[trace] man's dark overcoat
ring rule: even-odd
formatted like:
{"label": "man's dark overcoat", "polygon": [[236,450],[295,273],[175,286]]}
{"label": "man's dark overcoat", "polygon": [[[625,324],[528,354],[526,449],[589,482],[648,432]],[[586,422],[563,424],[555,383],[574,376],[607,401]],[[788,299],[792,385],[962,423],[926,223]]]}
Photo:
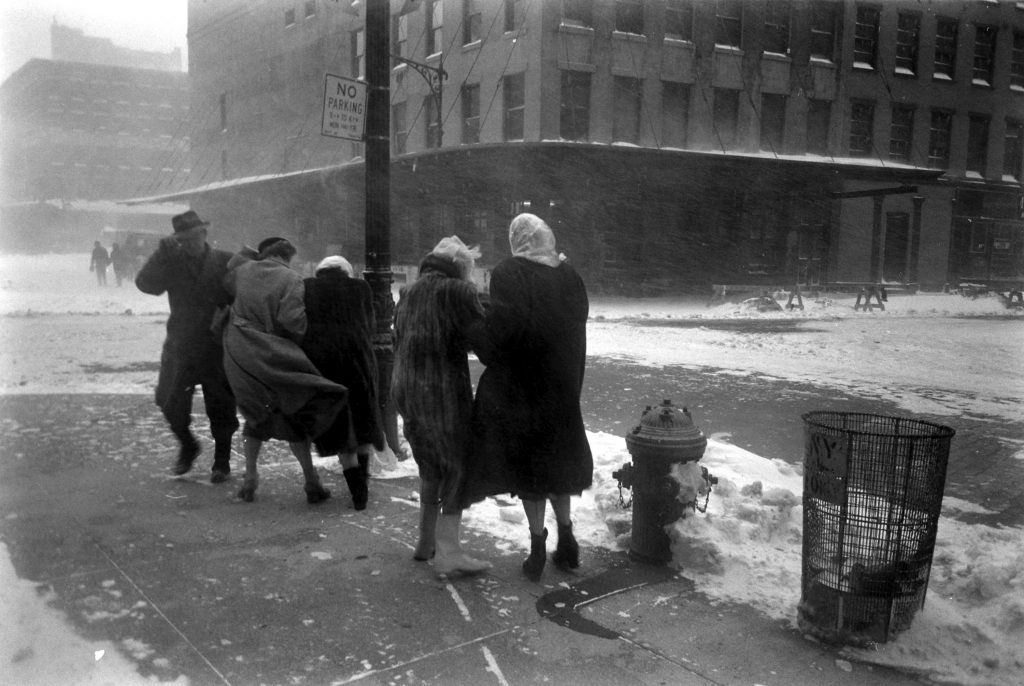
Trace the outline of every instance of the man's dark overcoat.
{"label": "man's dark overcoat", "polygon": [[[301,344],[309,359],[325,377],[347,388],[349,412],[341,414],[350,420],[354,438],[357,444],[373,444],[378,451],[385,449],[377,392],[377,367],[372,344],[375,322],[371,289],[365,281],[350,277],[341,269],[324,269],[316,277],[305,279],[305,302],[307,329]],[[316,440],[316,446],[321,455],[334,455],[353,447],[348,445],[349,421],[340,421]]]}
{"label": "man's dark overcoat", "polygon": [[221,342],[211,332],[210,328],[215,311],[222,306],[229,305],[232,299],[224,284],[231,253],[206,246],[203,256],[193,257],[180,250],[171,250],[162,244],[146,262],[136,276],[135,283],[141,292],[153,295],[168,294],[170,314],[166,326],[167,333],[161,357],[161,365],[156,394],[156,404],[162,408],[170,401],[174,390],[192,386],[212,377],[222,378],[226,389],[227,382],[223,375]]}
{"label": "man's dark overcoat", "polygon": [[553,268],[518,256],[503,260],[492,272],[486,320],[487,342],[476,353],[486,366],[478,382],[473,421],[473,470],[470,487],[471,499],[500,492],[527,494],[577,494],[592,484],[593,461],[582,418],[580,399],[586,359],[586,324],[590,306],[583,281],[568,262]]}

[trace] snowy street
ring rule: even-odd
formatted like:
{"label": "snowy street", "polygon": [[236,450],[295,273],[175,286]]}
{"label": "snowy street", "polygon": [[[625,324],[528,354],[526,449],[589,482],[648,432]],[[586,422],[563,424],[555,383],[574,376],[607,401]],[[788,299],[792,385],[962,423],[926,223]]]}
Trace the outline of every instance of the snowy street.
{"label": "snowy street", "polygon": [[[923,671],[942,681],[969,684],[1016,684],[1024,667],[1024,515],[1019,496],[1024,477],[1024,312],[1007,310],[995,296],[971,299],[949,294],[892,295],[884,312],[853,312],[853,293],[805,299],[805,311],[763,313],[731,302],[708,308],[704,300],[592,300],[588,339],[588,365],[583,409],[595,457],[595,486],[573,505],[580,542],[597,550],[621,551],[629,540],[619,535],[629,515],[618,507],[618,488],[609,473],[630,460],[622,437],[638,420],[642,408],[668,398],[688,407],[710,442],[702,463],[722,480],[705,515],[690,516],[677,523],[674,565],[709,598],[745,605],[773,620],[794,626],[800,583],[802,413],[821,409],[910,415],[957,429],[950,453],[946,493],[927,603],[909,630],[873,651],[848,650],[849,659]],[[166,300],[140,294],[132,285],[97,287],[85,256],[0,256],[0,393],[7,396],[113,394],[132,397],[133,412],[148,411],[167,311]],[[521,511],[490,501],[469,512],[466,526],[495,538],[499,550],[523,550]],[[23,574],[15,563],[0,595],[0,610],[31,612]],[[0,488],[4,543],[18,538],[18,512],[9,493]],[[5,431],[24,440],[39,433],[44,422],[2,416]],[[379,479],[401,479],[414,475],[412,463],[381,460],[374,466]],[[758,489],[744,488],[756,481],[791,494],[781,501],[761,502]],[[282,453],[274,461],[268,479],[296,473],[298,467]],[[139,460],[126,445],[124,459]],[[45,426],[61,430],[50,416]],[[22,640],[4,633],[3,642]]]}

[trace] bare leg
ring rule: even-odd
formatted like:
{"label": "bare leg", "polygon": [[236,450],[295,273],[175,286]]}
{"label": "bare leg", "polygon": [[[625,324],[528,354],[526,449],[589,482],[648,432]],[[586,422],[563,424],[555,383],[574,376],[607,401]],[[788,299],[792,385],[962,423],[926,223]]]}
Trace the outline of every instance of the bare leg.
{"label": "bare leg", "polygon": [[246,463],[246,470],[243,484],[237,495],[246,502],[253,502],[258,484],[258,473],[257,466],[259,454],[264,441],[245,434],[243,438],[243,447]]}
{"label": "bare leg", "polygon": [[549,498],[558,526],[571,525],[571,500],[569,495],[551,495]]}
{"label": "bare leg", "polygon": [[439,512],[439,482],[420,478],[420,511],[419,538],[414,554],[414,559],[418,561],[425,561],[434,557],[436,546],[436,529]]}
{"label": "bare leg", "polygon": [[330,497],[330,492],[321,485],[319,475],[312,462],[311,449],[311,442],[308,440],[289,443],[290,449],[299,463],[304,475],[305,483],[304,489],[309,503],[319,502]]}
{"label": "bare leg", "polygon": [[522,501],[525,514],[528,522],[531,535],[542,535],[544,531],[544,525],[546,510],[546,502],[544,499],[532,500],[524,500]]}
{"label": "bare leg", "polygon": [[339,462],[344,470],[360,466],[359,465],[358,457],[356,453],[341,453],[339,456]]}

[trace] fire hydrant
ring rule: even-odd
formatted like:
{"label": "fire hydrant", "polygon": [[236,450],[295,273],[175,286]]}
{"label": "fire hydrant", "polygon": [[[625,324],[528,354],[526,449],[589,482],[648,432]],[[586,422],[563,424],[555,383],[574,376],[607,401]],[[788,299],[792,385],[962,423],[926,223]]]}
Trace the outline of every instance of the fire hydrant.
{"label": "fire hydrant", "polygon": [[[632,560],[653,564],[665,564],[671,560],[670,540],[666,528],[681,518],[687,505],[679,497],[679,484],[670,474],[673,464],[695,462],[702,459],[708,440],[694,425],[688,409],[673,405],[671,400],[667,399],[657,407],[646,406],[639,422],[624,439],[633,461],[612,474],[622,487],[632,488],[632,531],[629,555]],[[717,481],[701,468],[708,486]]]}

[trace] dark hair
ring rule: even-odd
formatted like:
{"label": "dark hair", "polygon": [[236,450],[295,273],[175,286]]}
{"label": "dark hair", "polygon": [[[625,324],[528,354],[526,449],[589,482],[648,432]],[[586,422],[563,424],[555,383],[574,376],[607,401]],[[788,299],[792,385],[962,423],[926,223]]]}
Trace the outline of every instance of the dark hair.
{"label": "dark hair", "polygon": [[282,238],[275,238],[271,239],[267,239],[260,243],[259,250],[259,259],[264,259],[270,257],[279,257],[286,260],[290,260],[297,252],[296,248],[286,239]]}

